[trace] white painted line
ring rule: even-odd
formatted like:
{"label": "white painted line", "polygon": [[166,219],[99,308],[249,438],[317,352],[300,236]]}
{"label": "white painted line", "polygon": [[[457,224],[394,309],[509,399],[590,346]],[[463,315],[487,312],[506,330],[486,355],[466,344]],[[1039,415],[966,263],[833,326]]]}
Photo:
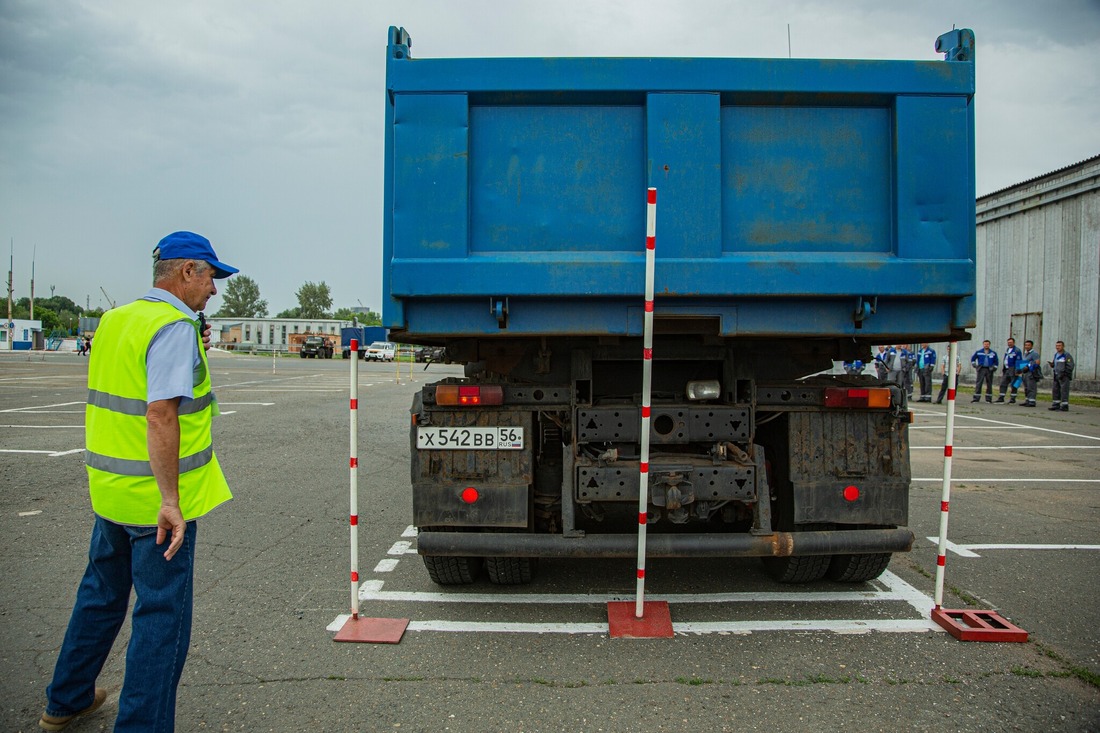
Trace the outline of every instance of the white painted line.
{"label": "white painted line", "polygon": [[[1020,450],[1083,450],[1100,449],[1100,445],[1019,445],[1015,446],[977,446],[973,447],[961,446],[953,446],[953,452],[966,451],[987,451]],[[943,451],[943,446],[911,446],[909,450],[934,450]]]}
{"label": "white painted line", "polygon": [[[892,632],[923,632],[943,630],[930,619],[914,620],[808,620],[717,622],[689,622],[673,623],[674,634],[749,634],[755,632],[780,631],[828,631],[841,634],[868,633],[873,631]],[[471,622],[443,620],[427,620],[423,621],[410,621],[407,631],[466,632],[482,633],[575,634],[609,634],[607,622],[587,623]]]}
{"label": "white painted line", "polygon": [[83,429],[86,427],[82,424],[78,425],[23,425],[5,424],[0,426],[0,428],[33,429]]}
{"label": "white painted line", "polygon": [[417,550],[412,548],[411,547],[411,541],[398,541],[393,544],[387,552],[388,555],[393,555],[416,554]]}
{"label": "white painted line", "polygon": [[413,525],[409,525],[404,531],[401,536],[401,537],[405,538],[416,537],[418,533],[416,527]]}
{"label": "white painted line", "polygon": [[[556,605],[565,604],[605,604],[609,602],[634,600],[633,593],[613,594],[552,594],[441,592],[390,591],[365,591],[361,588],[359,594],[360,601],[380,601],[430,603],[521,604]],[[801,602],[851,602],[908,600],[906,596],[893,592],[871,591],[849,591],[845,592],[757,592],[694,594],[651,594],[652,599],[666,601],[671,604]]]}
{"label": "white painted line", "polygon": [[0,453],[32,454],[41,454],[50,455],[54,453],[53,451],[45,450],[16,449],[15,449],[0,449]]}
{"label": "white painted line", "polygon": [[932,598],[924,594],[892,572],[886,569],[877,580],[889,590],[908,602],[917,612],[922,618],[930,613],[935,604]]}
{"label": "white painted line", "polygon": [[392,572],[400,560],[393,558],[387,558],[382,560],[373,568],[375,573]]}
{"label": "white painted line", "polygon": [[[965,546],[957,544],[948,540],[945,544],[946,550],[954,553],[962,557],[976,558],[981,556],[974,552],[973,552]],[[939,538],[934,536],[930,536],[926,538],[934,544],[938,546]]]}
{"label": "white painted line", "polygon": [[407,631],[464,632],[487,633],[524,633],[535,634],[554,633],[577,634],[598,634],[607,635],[609,631],[607,622],[589,623],[537,623],[515,622],[469,622],[442,620],[431,620],[427,621],[410,621]]}
{"label": "white painted line", "polygon": [[223,411],[219,410],[219,415],[223,416],[228,415],[236,414],[237,411]]}
{"label": "white painted line", "polygon": [[[965,430],[981,430],[985,431],[996,430],[1018,430],[1014,427],[1004,426],[955,426],[954,431]],[[909,428],[910,431],[919,430],[928,430],[945,431],[945,425],[931,425],[925,424],[923,425],[911,425]],[[924,414],[934,414],[938,415],[941,413],[921,413]]]}
{"label": "white painted line", "polygon": [[11,408],[3,410],[0,410],[0,413],[5,413],[22,412],[36,410],[47,410],[56,407],[65,407],[75,405],[85,405],[85,401],[80,401],[76,402],[70,402],[47,405],[22,407],[18,408]]}
{"label": "white painted line", "polygon": [[990,550],[994,549],[1043,550],[1100,550],[1100,545],[1076,544],[969,544],[963,546],[973,550]]}
{"label": "white painted line", "polygon": [[[1027,551],[1036,550],[1041,551],[1054,550],[1058,551],[1077,550],[1095,551],[1100,549],[1100,545],[1084,544],[1006,544],[997,543],[981,544],[957,544],[947,541],[948,549],[963,557],[977,558],[982,556],[973,551],[980,550],[1022,550]],[[938,544],[938,537],[931,536],[926,538],[934,544]]]}
{"label": "white painted line", "polygon": [[241,405],[264,406],[271,406],[276,403],[270,402],[223,402],[219,401],[219,405],[232,405],[237,406]]}
{"label": "white painted line", "polygon": [[38,515],[42,513],[42,510],[35,510],[31,511],[19,512],[18,515],[20,517],[26,517]]}
{"label": "white painted line", "polygon": [[[1089,435],[1080,434],[1049,428],[1038,427],[1033,425],[1028,425],[1000,420],[996,420],[974,416],[956,414],[956,419],[965,419],[1013,428],[1018,428],[1032,431],[1047,432],[1062,435],[1098,441],[1100,441],[1100,437]],[[922,414],[937,415],[942,414],[934,411],[932,412],[922,412]]]}
{"label": "white painted line", "polygon": [[58,457],[70,455],[74,454],[83,453],[85,449],[80,448],[63,451],[49,453],[50,457]]}
{"label": "white painted line", "polygon": [[[1100,479],[1070,479],[1048,478],[968,478],[956,477],[951,479],[952,483],[1100,483]],[[916,482],[933,482],[942,483],[944,477],[937,477],[935,478],[912,478],[911,481]]]}
{"label": "white painted line", "polygon": [[[808,602],[885,600],[906,602],[918,613],[919,619],[752,620],[748,621],[685,622],[673,624],[674,632],[680,634],[745,634],[770,631],[827,631],[839,634],[862,634],[874,631],[896,633],[943,631],[929,616],[933,600],[888,570],[873,582],[885,587],[886,591],[856,591],[844,593],[775,592],[707,594],[670,594],[659,598],[678,603],[746,601],[752,602],[804,600]],[[572,603],[605,605],[608,600],[630,600],[634,595],[554,594],[505,594],[382,592],[383,580],[369,580],[359,585],[360,600],[418,601],[427,602],[524,603]],[[507,633],[609,634],[607,622],[540,623],[520,622],[476,622],[441,620],[410,621],[408,631]],[[326,629],[331,632],[339,631],[351,615],[341,613]]]}

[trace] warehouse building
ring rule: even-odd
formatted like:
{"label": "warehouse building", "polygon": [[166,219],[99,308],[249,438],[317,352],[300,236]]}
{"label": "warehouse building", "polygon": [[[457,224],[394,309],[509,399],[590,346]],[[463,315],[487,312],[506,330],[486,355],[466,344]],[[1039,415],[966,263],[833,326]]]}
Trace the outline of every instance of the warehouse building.
{"label": "warehouse building", "polygon": [[[976,294],[977,316],[973,342],[959,345],[966,373],[968,356],[988,338],[996,351],[1001,354],[1010,335],[1021,348],[1025,339],[1034,341],[1041,355],[1045,371],[1059,339],[1077,361],[1073,387],[1092,392],[1100,391],[1097,360],[1100,352],[1100,155],[984,196],[977,200]],[[1045,379],[1040,388],[1049,389],[1050,381]]]}

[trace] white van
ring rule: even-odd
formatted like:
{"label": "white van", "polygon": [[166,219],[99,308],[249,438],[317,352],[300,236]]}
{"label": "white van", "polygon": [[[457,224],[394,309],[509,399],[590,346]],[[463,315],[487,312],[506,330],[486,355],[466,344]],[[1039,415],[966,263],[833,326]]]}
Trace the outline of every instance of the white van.
{"label": "white van", "polygon": [[374,360],[385,361],[394,361],[396,354],[396,343],[380,342],[371,343],[366,352],[365,359],[368,361]]}

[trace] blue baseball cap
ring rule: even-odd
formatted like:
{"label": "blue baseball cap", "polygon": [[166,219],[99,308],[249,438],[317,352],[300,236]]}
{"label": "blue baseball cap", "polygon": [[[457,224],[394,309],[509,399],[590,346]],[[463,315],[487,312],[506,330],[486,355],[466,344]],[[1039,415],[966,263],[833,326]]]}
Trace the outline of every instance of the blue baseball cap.
{"label": "blue baseball cap", "polygon": [[205,261],[213,267],[215,272],[213,277],[217,279],[227,278],[231,275],[240,271],[219,261],[208,239],[195,233],[187,231],[176,231],[161,239],[153,251],[154,261],[177,259],[192,259]]}

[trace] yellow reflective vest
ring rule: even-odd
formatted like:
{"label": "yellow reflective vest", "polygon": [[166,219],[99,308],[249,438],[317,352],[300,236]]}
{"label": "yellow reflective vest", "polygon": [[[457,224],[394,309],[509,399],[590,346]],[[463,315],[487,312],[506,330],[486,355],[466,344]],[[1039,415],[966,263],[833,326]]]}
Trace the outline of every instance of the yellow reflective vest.
{"label": "yellow reflective vest", "polygon": [[[138,300],[105,313],[95,334],[95,346],[89,364],[85,457],[93,510],[99,516],[122,525],[155,526],[162,497],[150,464],[147,437],[147,382],[146,361],[148,349],[156,333],[169,323],[189,319],[169,302]],[[211,427],[216,408],[207,359],[195,324],[201,363],[191,401],[180,400],[179,496],[181,513],[186,521],[202,516],[232,496],[213,450]]]}

